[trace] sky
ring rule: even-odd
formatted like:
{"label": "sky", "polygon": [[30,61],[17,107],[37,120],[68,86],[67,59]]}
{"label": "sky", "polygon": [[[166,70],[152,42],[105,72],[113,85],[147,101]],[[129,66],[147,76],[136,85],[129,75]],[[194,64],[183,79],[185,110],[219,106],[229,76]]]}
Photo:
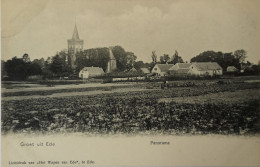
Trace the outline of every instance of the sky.
{"label": "sky", "polygon": [[260,5],[260,0],[36,0],[2,0],[1,27],[1,59],[4,60],[10,59],[15,56],[20,57],[25,53],[29,54],[31,60],[53,56],[59,51],[67,49],[67,40],[72,38],[73,30],[76,22],[80,38],[84,40],[84,49],[120,45],[127,51],[134,52],[138,60],[142,60],[145,62],[152,62],[151,55],[152,51],[156,51],[158,57],[164,54],[168,54],[172,56],[176,50],[185,61],[190,61],[191,58],[205,51],[210,50],[226,52],[233,52],[238,49],[243,49],[247,51],[248,60],[254,63],[258,63],[260,52],[260,13],[259,9]]}

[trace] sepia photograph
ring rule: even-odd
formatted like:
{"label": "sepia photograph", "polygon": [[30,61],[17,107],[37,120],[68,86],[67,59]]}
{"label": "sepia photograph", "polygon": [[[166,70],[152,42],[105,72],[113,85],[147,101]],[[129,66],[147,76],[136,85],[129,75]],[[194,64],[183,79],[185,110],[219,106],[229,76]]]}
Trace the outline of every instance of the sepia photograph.
{"label": "sepia photograph", "polygon": [[260,166],[260,51],[260,1],[255,0],[52,0],[1,0],[1,167],[71,167],[98,166]]}

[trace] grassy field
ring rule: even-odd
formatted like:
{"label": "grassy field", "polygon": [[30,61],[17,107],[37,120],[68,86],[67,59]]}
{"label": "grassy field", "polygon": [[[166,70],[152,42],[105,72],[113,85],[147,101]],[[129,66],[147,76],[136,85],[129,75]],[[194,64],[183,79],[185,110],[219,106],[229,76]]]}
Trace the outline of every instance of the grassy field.
{"label": "grassy field", "polygon": [[[139,134],[143,133],[152,134],[171,134],[175,135],[182,134],[254,134],[259,133],[260,114],[259,101],[259,83],[257,79],[250,82],[253,78],[248,79],[244,78],[234,78],[236,79],[203,81],[204,80],[190,81],[180,81],[172,82],[170,88],[160,89],[160,83],[143,83],[125,84],[120,88],[126,90],[118,92],[113,91],[117,86],[108,87],[90,88],[59,89],[26,91],[8,92],[2,93],[2,98],[19,96],[19,100],[2,100],[2,133],[42,133],[46,134],[57,133],[70,133],[97,134]],[[60,97],[45,97],[30,99],[31,96],[37,95],[59,93],[64,95],[69,92],[73,92],[73,96]],[[82,95],[78,92],[97,92],[97,90],[102,90],[96,94]],[[127,88],[136,89],[141,89],[137,91],[128,91]],[[29,97],[25,99],[22,97]]]}

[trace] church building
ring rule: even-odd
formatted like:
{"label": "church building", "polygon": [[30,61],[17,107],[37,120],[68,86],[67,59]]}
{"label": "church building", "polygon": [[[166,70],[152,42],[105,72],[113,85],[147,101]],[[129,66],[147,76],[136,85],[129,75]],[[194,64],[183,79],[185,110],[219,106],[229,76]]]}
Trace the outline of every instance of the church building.
{"label": "church building", "polygon": [[[76,57],[76,53],[82,51],[83,51],[83,47],[84,41],[79,38],[79,36],[76,24],[75,23],[74,31],[71,39],[68,40],[68,64],[71,65],[72,69],[76,70],[76,63],[75,65]],[[109,47],[109,59],[107,63],[106,73],[110,73],[116,69],[117,69],[117,63],[112,51],[111,47]]]}
{"label": "church building", "polygon": [[75,25],[73,34],[72,39],[69,39],[68,42],[68,55],[69,63],[73,69],[75,69],[76,53],[82,51],[83,49],[83,47],[84,41],[79,38],[79,36],[76,24]]}
{"label": "church building", "polygon": [[112,51],[111,47],[109,47],[109,60],[107,66],[106,73],[110,73],[116,69],[117,67],[116,59],[115,58]]}

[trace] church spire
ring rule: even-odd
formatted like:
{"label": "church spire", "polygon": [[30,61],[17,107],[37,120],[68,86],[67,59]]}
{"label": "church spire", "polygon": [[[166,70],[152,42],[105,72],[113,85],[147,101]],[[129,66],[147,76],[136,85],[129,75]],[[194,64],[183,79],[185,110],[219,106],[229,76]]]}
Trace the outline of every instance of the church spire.
{"label": "church spire", "polygon": [[69,39],[68,42],[68,53],[69,57],[68,61],[73,69],[77,68],[76,67],[75,65],[76,57],[76,53],[82,51],[83,49],[83,47],[84,41],[79,38],[78,32],[76,24],[75,25],[73,34],[72,39]]}
{"label": "church spire", "polygon": [[74,30],[72,38],[74,40],[79,40],[79,37],[77,28],[76,23],[74,29]]}

